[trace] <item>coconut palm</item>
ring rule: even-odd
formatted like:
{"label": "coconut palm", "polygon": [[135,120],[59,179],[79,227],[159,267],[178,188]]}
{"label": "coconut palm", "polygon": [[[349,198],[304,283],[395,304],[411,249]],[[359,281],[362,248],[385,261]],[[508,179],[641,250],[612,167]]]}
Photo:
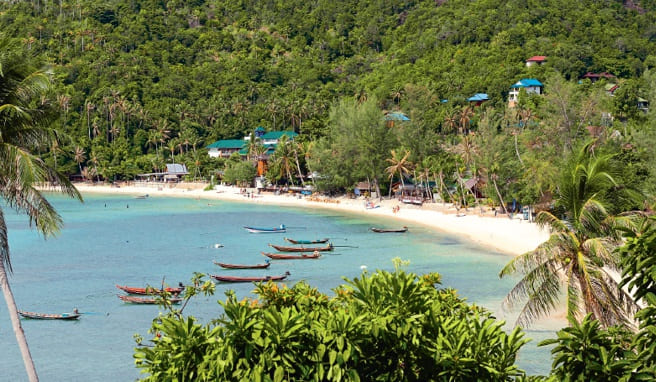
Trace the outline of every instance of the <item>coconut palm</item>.
{"label": "coconut palm", "polygon": [[537,215],[536,223],[543,227],[549,227],[551,231],[549,239],[534,250],[517,257],[507,264],[501,272],[500,278],[517,273],[524,275],[504,299],[504,306],[511,307],[520,302],[524,305],[517,319],[517,324],[525,325],[553,311],[561,295],[565,295],[568,319],[580,320],[586,313],[590,313],[605,326],[616,324],[628,324],[636,307],[630,296],[618,286],[618,282],[611,275],[618,268],[619,260],[613,250],[621,243],[617,228],[621,226],[630,228],[631,218],[610,216],[600,194],[616,184],[610,170],[610,155],[593,156],[587,144],[580,152],[573,156],[563,173],[558,190],[556,206],[564,211],[564,220],[544,210]]}
{"label": "coconut palm", "polygon": [[282,176],[283,171],[286,176],[288,181],[293,185],[293,178],[291,174],[291,169],[294,164],[294,154],[290,147],[290,142],[285,134],[280,139],[276,147],[276,149],[271,158],[275,165],[275,166],[279,168]]}
{"label": "coconut palm", "polygon": [[406,150],[404,155],[402,158],[395,150],[391,150],[391,158],[385,160],[391,164],[384,170],[389,174],[390,182],[389,198],[391,198],[392,187],[392,183],[394,175],[398,173],[402,184],[402,189],[406,188],[405,187],[404,182],[404,176],[410,172],[411,163],[407,160],[410,154],[410,152]]}
{"label": "coconut palm", "polygon": [[[28,215],[31,223],[45,236],[54,235],[61,227],[63,221],[54,208],[45,198],[37,186],[46,183],[57,184],[62,192],[81,200],[80,195],[69,180],[32,153],[52,146],[52,139],[58,135],[52,126],[58,115],[50,111],[51,103],[41,102],[41,98],[46,92],[51,79],[46,72],[36,71],[26,62],[26,58],[13,42],[0,37],[0,127],[0,193],[7,206]],[[20,322],[15,300],[8,281],[8,273],[12,272],[6,222],[0,207],[0,283],[7,306],[11,321],[30,381],[39,381]]]}
{"label": "coconut palm", "polygon": [[80,173],[82,173],[82,169],[81,164],[85,161],[86,157],[86,153],[82,147],[78,146],[76,146],[74,150],[74,159],[78,166]]}

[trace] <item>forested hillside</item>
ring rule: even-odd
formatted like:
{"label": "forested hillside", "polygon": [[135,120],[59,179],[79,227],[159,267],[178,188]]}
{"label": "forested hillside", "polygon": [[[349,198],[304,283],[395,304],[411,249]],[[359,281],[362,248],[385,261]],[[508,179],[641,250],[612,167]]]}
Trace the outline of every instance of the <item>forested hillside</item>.
{"label": "forested hillside", "polygon": [[[240,138],[260,125],[269,130],[295,129],[305,141],[328,135],[328,111],[339,99],[375,99],[381,110],[402,110],[421,128],[435,135],[446,131],[451,116],[467,104],[466,99],[475,93],[487,93],[491,100],[485,104],[504,114],[509,86],[521,78],[538,78],[543,82],[555,75],[573,84],[586,72],[609,72],[628,83],[629,97],[649,97],[649,82],[642,78],[656,63],[656,1],[482,0],[403,1],[387,0],[363,2],[351,0],[225,1],[84,0],[52,1],[33,0],[0,2],[0,28],[6,36],[20,39],[27,50],[51,62],[57,79],[57,102],[62,110],[61,124],[72,138],[55,148],[47,160],[56,160],[59,168],[74,175],[82,167],[94,168],[104,179],[131,178],[137,173],[161,168],[172,156],[207,175],[214,164],[198,149],[218,139]],[[523,61],[534,55],[548,56],[546,64],[528,68]],[[617,101],[607,111],[622,115]]]}

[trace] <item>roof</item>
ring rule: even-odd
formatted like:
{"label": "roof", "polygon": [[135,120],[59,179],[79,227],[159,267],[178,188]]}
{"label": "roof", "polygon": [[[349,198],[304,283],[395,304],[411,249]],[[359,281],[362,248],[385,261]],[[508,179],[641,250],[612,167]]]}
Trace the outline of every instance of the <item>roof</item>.
{"label": "roof", "polygon": [[587,72],[586,74],[581,77],[586,78],[598,78],[596,79],[603,78],[615,78],[616,76],[610,73],[606,72],[599,73],[595,73]]}
{"label": "roof", "polygon": [[213,143],[205,147],[209,149],[211,148],[222,149],[238,149],[242,148],[245,144],[245,140],[237,140],[234,139],[230,140],[220,140]]}
{"label": "roof", "polygon": [[486,101],[490,99],[486,93],[477,93],[473,96],[468,98],[467,101],[473,102]]}
{"label": "roof", "polygon": [[409,121],[410,119],[402,112],[390,112],[385,114],[385,120],[404,121]]}
{"label": "roof", "polygon": [[188,174],[188,172],[185,165],[183,164],[178,164],[172,163],[174,164],[166,164],[167,170],[167,174],[170,175],[183,175]]}
{"label": "roof", "polygon": [[541,62],[546,60],[546,56],[533,56],[526,60],[528,62]]}
{"label": "roof", "polygon": [[290,138],[290,139],[294,139],[299,134],[293,131],[273,131],[265,134],[261,137],[261,139],[266,140],[275,140],[279,139],[283,136],[286,136]]}
{"label": "roof", "polygon": [[536,87],[543,87],[543,85],[540,81],[536,79],[531,78],[529,79],[522,79],[511,86],[511,88]]}

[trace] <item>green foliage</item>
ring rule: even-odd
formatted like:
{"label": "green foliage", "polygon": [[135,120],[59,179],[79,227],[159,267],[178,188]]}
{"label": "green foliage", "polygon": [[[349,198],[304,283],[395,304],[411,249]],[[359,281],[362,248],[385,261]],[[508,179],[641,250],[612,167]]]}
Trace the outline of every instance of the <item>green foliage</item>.
{"label": "green foliage", "polygon": [[621,381],[626,374],[631,372],[631,365],[632,353],[628,350],[629,340],[629,333],[617,328],[612,328],[608,330],[602,330],[598,321],[592,319],[588,314],[580,323],[574,320],[570,322],[570,327],[558,331],[558,338],[542,341],[539,346],[556,345],[551,351],[554,356],[553,366],[551,374],[561,381]]}
{"label": "green foliage", "polygon": [[435,288],[441,278],[436,273],[419,276],[398,269],[394,272],[378,271],[372,274],[365,273],[335,289],[335,297],[328,297],[301,281],[291,288],[271,282],[258,284],[255,290],[257,297],[238,301],[233,292],[227,292],[227,301],[221,302],[225,314],[208,325],[199,324],[192,317],[184,318],[179,315],[160,317],[153,323],[153,346],[140,346],[136,352],[137,364],[149,376],[144,380],[251,380],[270,381],[293,380],[423,380],[473,380],[506,381],[524,374],[514,363],[519,350],[526,341],[518,328],[509,334],[502,330],[502,322],[495,321],[483,308],[468,305],[451,290]]}
{"label": "green foliage", "polygon": [[226,168],[223,176],[223,180],[228,183],[240,185],[244,185],[249,186],[253,181],[255,177],[256,173],[256,169],[251,162],[243,161],[233,163],[229,163]]}

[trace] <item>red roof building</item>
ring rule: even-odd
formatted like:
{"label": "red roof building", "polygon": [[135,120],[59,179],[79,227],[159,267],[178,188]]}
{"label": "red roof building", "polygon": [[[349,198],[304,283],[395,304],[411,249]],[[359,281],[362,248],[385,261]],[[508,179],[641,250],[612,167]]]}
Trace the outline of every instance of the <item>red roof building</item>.
{"label": "red roof building", "polygon": [[526,60],[526,66],[529,67],[533,65],[540,65],[545,62],[547,57],[545,56],[533,56]]}

